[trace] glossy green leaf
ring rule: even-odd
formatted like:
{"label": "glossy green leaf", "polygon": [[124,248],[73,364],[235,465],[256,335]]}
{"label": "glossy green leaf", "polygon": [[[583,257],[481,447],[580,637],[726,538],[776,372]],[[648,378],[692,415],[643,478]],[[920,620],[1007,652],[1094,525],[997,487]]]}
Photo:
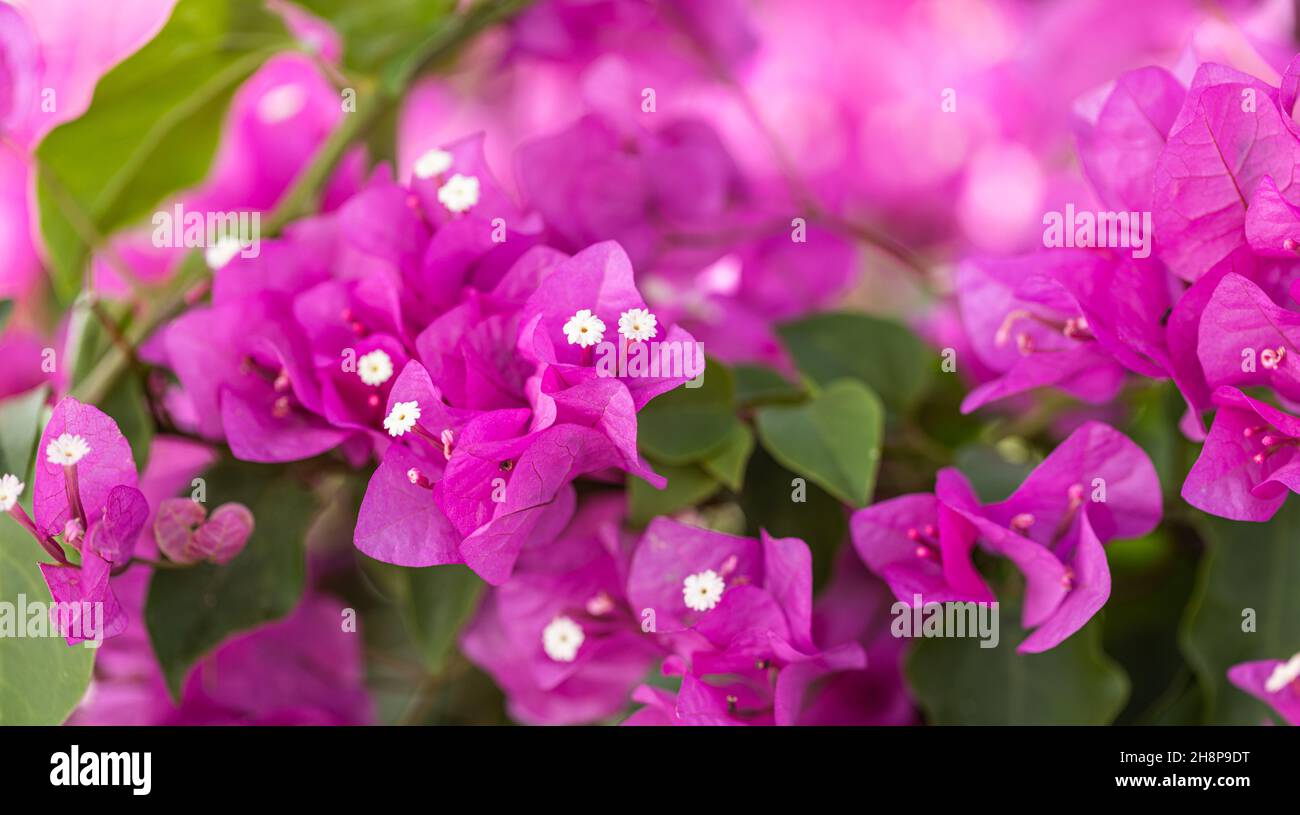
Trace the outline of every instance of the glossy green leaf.
{"label": "glossy green leaf", "polygon": [[766,366],[751,364],[741,364],[733,369],[735,381],[735,399],[737,404],[743,406],[775,402],[790,402],[802,400],[806,395],[802,389],[789,381],[779,372]]}
{"label": "glossy green leaf", "polygon": [[657,489],[641,479],[629,476],[627,491],[629,521],[636,526],[646,525],[652,518],[661,515],[669,515],[708,499],[719,489],[720,483],[697,465],[665,465],[656,463],[653,468],[668,480],[667,486],[662,490]]}
{"label": "glossy green leaf", "polygon": [[[0,515],[0,671],[0,725],[53,725],[61,723],[83,697],[91,679],[95,649],[81,644],[69,646],[64,639],[56,636],[34,637],[18,636],[19,631],[28,632],[27,624],[32,613],[46,614],[51,597],[36,564],[42,560],[49,561],[37,543],[9,517]],[[19,609],[25,607],[26,615],[20,620]],[[36,603],[43,604],[40,610],[29,607]]]}
{"label": "glossy green leaf", "polygon": [[821,385],[845,378],[857,379],[879,394],[892,414],[905,412],[923,397],[939,369],[940,357],[908,329],[897,323],[859,313],[826,313],[779,325],[778,333],[804,375]]}
{"label": "glossy green leaf", "polygon": [[755,445],[754,435],[748,426],[742,423],[736,423],[724,447],[712,456],[701,461],[700,466],[709,474],[735,492],[739,492],[743,484],[745,469]]}
{"label": "glossy green leaf", "polygon": [[84,115],[53,130],[38,147],[38,208],[57,295],[68,303],[80,286],[92,240],[143,220],[166,196],[199,183],[208,171],[220,136],[222,120],[235,89],[271,55],[292,45],[281,21],[258,0],[179,0],[170,19],[155,38],[106,74],[97,85],[91,106]]}
{"label": "glossy green leaf", "polygon": [[707,363],[702,385],[697,388],[680,387],[654,398],[638,414],[638,445],[645,454],[664,464],[681,465],[702,460],[718,453],[725,447],[738,421],[733,403],[734,381],[731,370],[711,358]]}
{"label": "glossy green leaf", "polygon": [[763,445],[785,467],[819,485],[841,501],[855,507],[864,507],[871,501],[879,462],[885,410],[874,393],[856,380],[840,380],[829,385],[807,402],[799,405],[762,407],[756,413],[757,430]]}
{"label": "glossy green leaf", "polygon": [[204,474],[208,510],[229,502],[241,502],[252,510],[256,525],[245,550],[225,566],[206,564],[183,568],[157,569],[150,583],[144,617],[155,651],[172,694],[178,694],[189,667],[230,636],[287,615],[298,603],[305,587],[305,534],[318,509],[311,495],[271,466],[224,461]]}

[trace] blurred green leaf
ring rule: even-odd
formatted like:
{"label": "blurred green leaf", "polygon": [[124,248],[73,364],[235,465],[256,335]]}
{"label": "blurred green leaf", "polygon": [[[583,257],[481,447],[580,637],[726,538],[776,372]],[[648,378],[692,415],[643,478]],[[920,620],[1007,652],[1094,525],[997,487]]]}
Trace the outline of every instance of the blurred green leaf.
{"label": "blurred green leaf", "polygon": [[990,503],[1006,499],[1024,480],[1036,464],[1037,460],[1013,460],[1008,458],[1005,451],[1000,451],[992,445],[977,443],[963,446],[956,451],[953,462],[970,481],[981,501]]}
{"label": "blurred green leaf", "polygon": [[940,358],[908,329],[897,323],[859,313],[826,313],[779,325],[777,331],[803,374],[822,386],[846,377],[857,379],[879,394],[891,413],[905,413],[924,396],[939,368]]}
{"label": "blurred green leaf", "polygon": [[396,74],[413,55],[422,51],[421,46],[442,26],[457,4],[452,0],[367,0],[361,3],[354,0],[294,0],[300,5],[331,24],[342,37],[344,44],[344,61],[347,68],[364,73],[375,74],[388,73],[394,82],[401,81]]}
{"label": "blurred green leaf", "polygon": [[707,363],[702,385],[697,388],[678,387],[651,400],[638,414],[638,445],[645,454],[664,464],[682,465],[703,460],[719,453],[727,444],[738,421],[733,403],[734,381],[731,370],[711,358]]}
{"label": "blurred green leaf", "polygon": [[7,325],[13,310],[13,301],[9,299],[0,299],[0,332],[3,332]]}
{"label": "blurred green leaf", "polygon": [[22,394],[0,401],[0,473],[12,473],[24,480],[31,470],[33,452],[42,427],[42,416],[49,390],[47,386],[41,386]]}
{"label": "blurred green leaf", "polygon": [[37,190],[41,227],[58,296],[68,303],[80,287],[91,241],[143,219],[164,197],[200,182],[208,171],[219,139],[223,117],[235,89],[272,54],[293,45],[278,16],[268,11],[260,0],[179,0],[169,21],[152,41],[106,74],[97,85],[91,106],[80,118],[55,128],[37,148],[38,181]]}
{"label": "blurred green leaf", "polygon": [[667,486],[661,491],[638,477],[629,477],[627,491],[629,520],[633,525],[642,526],[658,515],[669,515],[706,500],[716,492],[720,485],[713,477],[696,465],[670,465],[654,463],[654,470],[667,479]]}
{"label": "blurred green leaf", "polygon": [[118,380],[107,396],[97,406],[117,422],[121,431],[130,444],[137,469],[143,472],[148,462],[150,449],[154,434],[154,422],[138,377],[127,376]]}
{"label": "blurred green leaf", "polygon": [[[55,725],[63,722],[83,697],[91,679],[95,650],[81,645],[69,646],[63,638],[17,636],[18,630],[9,630],[0,637],[0,725]],[[51,598],[37,565],[40,560],[48,560],[37,543],[11,518],[0,516],[0,602],[13,605],[13,611],[0,613],[0,632],[10,625],[20,628],[26,625],[33,614],[30,604],[43,603],[48,608]],[[19,595],[24,596],[29,611],[22,618],[18,617]],[[3,619],[4,614],[12,615],[7,623]]]}
{"label": "blurred green leaf", "polygon": [[832,383],[806,403],[792,406],[771,406],[760,408],[756,414],[757,429],[763,444],[782,465],[814,482],[842,501],[854,507],[864,507],[871,501],[880,455],[884,410],[876,395],[856,380],[842,380]]}
{"label": "blurred green leaf", "polygon": [[1095,620],[1055,648],[1040,654],[1017,654],[1015,648],[1026,636],[1018,625],[1019,609],[1005,602],[1000,606],[1000,637],[996,648],[982,648],[978,637],[957,637],[917,639],[906,662],[905,673],[916,697],[932,724],[1036,725],[1049,724],[1108,724],[1120,713],[1129,694],[1129,683],[1122,669],[1102,652],[1100,624]]}
{"label": "blurred green leaf", "polygon": [[753,431],[747,425],[738,422],[734,427],[724,447],[712,456],[700,462],[700,466],[714,478],[721,482],[734,492],[741,491],[746,466],[755,446]]}
{"label": "blurred green leaf", "polygon": [[418,568],[399,567],[367,559],[367,569],[381,571],[385,582],[398,604],[403,622],[425,665],[432,675],[438,675],[455,646],[458,633],[475,611],[486,584],[466,566],[452,565]]}
{"label": "blurred green leaf", "polygon": [[739,406],[748,406],[761,403],[799,401],[805,397],[804,391],[787,380],[782,374],[771,368],[760,365],[742,365],[733,368],[735,383],[735,400]]}
{"label": "blurred green leaf", "polygon": [[830,577],[837,552],[848,534],[848,518],[846,509],[841,503],[814,483],[806,483],[803,489],[803,501],[794,501],[794,474],[780,465],[760,446],[754,452],[747,468],[741,506],[745,514],[746,534],[756,537],[761,529],[777,537],[796,537],[805,541],[812,550],[815,588],[823,587]]}
{"label": "blurred green leaf", "polygon": [[[1257,724],[1269,715],[1267,706],[1229,682],[1225,672],[1238,663],[1266,659],[1287,659],[1300,649],[1300,555],[1300,500],[1290,495],[1281,510],[1267,523],[1236,522],[1205,516],[1201,528],[1208,550],[1201,563],[1196,593],[1188,607],[1180,637],[1184,654],[1196,672],[1204,694],[1204,721],[1215,724]],[[1248,610],[1253,613],[1255,631],[1244,630]]]}
{"label": "blurred green leaf", "polygon": [[310,493],[284,476],[279,468],[230,461],[221,463],[204,473],[208,511],[228,502],[241,502],[253,511],[256,526],[245,550],[225,566],[205,564],[190,567],[155,570],[149,587],[144,616],[153,646],[172,694],[178,697],[184,678],[193,664],[230,636],[287,615],[297,606],[305,586],[305,534],[318,508]]}

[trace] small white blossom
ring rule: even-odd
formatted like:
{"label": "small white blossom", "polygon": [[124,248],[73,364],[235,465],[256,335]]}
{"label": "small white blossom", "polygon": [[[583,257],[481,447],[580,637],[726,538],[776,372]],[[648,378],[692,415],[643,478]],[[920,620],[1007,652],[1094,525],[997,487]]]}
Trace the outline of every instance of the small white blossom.
{"label": "small white blossom", "polygon": [[725,580],[712,569],[687,576],[683,582],[683,591],[684,601],[687,607],[696,611],[707,611],[713,609],[718,603],[721,598],[725,588]]}
{"label": "small white blossom", "polygon": [[84,437],[65,433],[50,442],[46,449],[47,460],[51,463],[62,466],[69,466],[77,464],[90,452],[90,448]]}
{"label": "small white blossom", "polygon": [[1266,681],[1265,688],[1269,693],[1278,693],[1300,677],[1300,653],[1297,653],[1288,661],[1277,666]]}
{"label": "small white blossom", "polygon": [[471,176],[465,176],[458,173],[454,175],[443,185],[438,190],[438,200],[451,212],[460,213],[469,209],[478,203],[480,192],[480,184],[478,178]]}
{"label": "small white blossom", "polygon": [[543,648],[548,657],[559,662],[572,662],[576,657],[578,651],[585,640],[585,635],[580,625],[567,616],[557,616],[547,625],[542,634]]}
{"label": "small white blossom", "polygon": [[564,324],[563,329],[569,344],[576,344],[583,348],[595,345],[602,341],[606,325],[588,309],[582,309],[577,312]]}
{"label": "small white blossom", "polygon": [[391,436],[398,437],[413,429],[421,414],[418,403],[414,401],[408,402],[399,402],[395,404],[392,410],[384,420],[383,425]]}
{"label": "small white blossom", "polygon": [[381,386],[392,377],[394,370],[392,359],[383,349],[376,349],[364,355],[357,360],[357,374],[366,385],[373,386]]}
{"label": "small white blossom", "polygon": [[441,175],[451,168],[453,161],[453,157],[449,152],[438,149],[432,149],[419,156],[413,166],[413,173],[417,178],[426,179]]}
{"label": "small white blossom", "polygon": [[648,340],[654,338],[657,334],[657,318],[648,309],[634,308],[623,312],[618,321],[618,332],[629,340]]}
{"label": "small white blossom", "polygon": [[5,474],[0,480],[0,512],[7,512],[14,507],[25,488],[25,484],[12,474]]}

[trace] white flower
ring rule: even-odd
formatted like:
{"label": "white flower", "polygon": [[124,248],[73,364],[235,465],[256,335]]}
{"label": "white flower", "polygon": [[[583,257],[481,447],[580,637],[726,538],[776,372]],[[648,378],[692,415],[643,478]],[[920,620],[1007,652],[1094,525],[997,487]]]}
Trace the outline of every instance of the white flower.
{"label": "white flower", "polygon": [[713,609],[718,603],[725,588],[725,582],[722,577],[711,569],[687,576],[683,582],[683,594],[685,603],[688,608],[697,611],[707,611]]}
{"label": "white flower", "polygon": [[383,425],[390,435],[396,437],[403,435],[414,428],[421,414],[418,402],[397,402],[390,413],[384,420]]}
{"label": "white flower", "polygon": [[568,343],[586,347],[598,344],[602,341],[606,325],[588,309],[583,309],[578,311],[567,321],[563,327]]}
{"label": "white flower", "polygon": [[80,436],[64,433],[49,443],[46,449],[47,460],[51,463],[62,466],[75,465],[80,461],[90,452],[90,448],[85,439]]}
{"label": "white flower", "polygon": [[576,657],[578,651],[585,640],[585,635],[581,626],[567,616],[557,616],[547,625],[542,634],[543,648],[548,657],[559,662],[572,662]]}
{"label": "white flower", "polygon": [[449,170],[453,162],[453,157],[449,152],[438,149],[432,149],[419,156],[413,166],[413,173],[417,178],[426,179],[440,175]]}
{"label": "white flower", "polygon": [[13,508],[17,502],[25,487],[24,483],[19,481],[15,475],[5,474],[0,480],[0,512],[7,512]]}
{"label": "white flower", "polygon": [[654,338],[657,334],[657,319],[648,309],[634,308],[622,313],[618,322],[618,332],[629,340],[646,340]]}
{"label": "white flower", "polygon": [[211,270],[216,271],[221,269],[240,253],[243,247],[239,239],[230,235],[222,235],[215,244],[206,248],[204,252],[205,262]]}
{"label": "white flower", "polygon": [[464,212],[478,203],[480,192],[480,184],[478,178],[471,176],[465,176],[458,173],[452,176],[438,191],[438,199],[449,211],[457,213]]}
{"label": "white flower", "polygon": [[394,370],[392,359],[383,349],[376,349],[364,355],[357,360],[357,374],[366,385],[373,386],[381,386],[392,377]]}
{"label": "white flower", "polygon": [[1277,666],[1266,681],[1265,688],[1269,693],[1278,693],[1300,677],[1300,653],[1297,653],[1288,661]]}

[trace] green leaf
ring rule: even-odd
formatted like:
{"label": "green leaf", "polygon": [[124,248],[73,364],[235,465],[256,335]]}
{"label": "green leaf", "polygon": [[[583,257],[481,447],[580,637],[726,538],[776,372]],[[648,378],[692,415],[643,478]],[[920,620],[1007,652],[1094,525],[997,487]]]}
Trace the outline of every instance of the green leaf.
{"label": "green leaf", "polygon": [[820,589],[830,578],[836,556],[848,533],[848,517],[844,505],[815,484],[805,484],[801,491],[802,501],[795,501],[794,474],[779,465],[763,448],[758,447],[750,459],[740,503],[745,516],[747,535],[757,537],[761,529],[776,537],[796,537],[806,542],[812,550],[815,588]]}
{"label": "green leaf", "polygon": [[1018,654],[1015,650],[1026,634],[1018,626],[1019,610],[1004,602],[1000,608],[1000,636],[996,648],[982,648],[979,637],[918,638],[906,662],[905,672],[912,690],[932,724],[986,724],[1009,725],[1073,724],[1108,724],[1120,713],[1129,694],[1129,682],[1124,672],[1102,652],[1099,620],[1093,622],[1055,648],[1040,654]]}
{"label": "green leaf", "polygon": [[796,402],[802,400],[806,395],[803,390],[788,381],[782,374],[771,368],[760,365],[738,365],[734,368],[735,386],[735,400],[738,405],[749,406],[762,403],[781,402]]}
{"label": "green leaf", "polygon": [[344,62],[349,69],[370,74],[400,70],[405,61],[422,50],[420,46],[427,41],[432,30],[437,30],[455,7],[453,0],[368,0],[362,3],[351,0],[295,0],[298,4],[330,23],[338,31],[344,42]]}
{"label": "green leaf", "polygon": [[53,130],[37,149],[39,214],[58,296],[67,303],[79,288],[90,248],[88,243],[141,220],[168,195],[201,182],[209,169],[220,134],[223,117],[235,89],[270,56],[292,44],[279,17],[268,11],[260,0],[180,0],[166,25],[152,41],[106,74],[98,83],[91,106],[84,115]]}
{"label": "green leaf", "polygon": [[117,422],[121,431],[130,444],[137,469],[143,471],[147,464],[151,445],[154,435],[154,422],[138,377],[126,376],[119,379],[105,399],[97,406]]}
{"label": "green leaf", "polygon": [[24,480],[31,469],[33,451],[43,425],[42,416],[48,394],[48,387],[42,386],[22,394],[0,401],[0,474],[12,473]]}
{"label": "green leaf", "polygon": [[1029,450],[1022,446],[1003,443],[1001,448],[982,443],[972,443],[959,448],[954,454],[954,465],[967,476],[981,501],[988,503],[1005,500],[1025,479],[1037,463],[1032,457]]}
{"label": "green leaf", "polygon": [[45,557],[38,544],[12,519],[0,516],[0,601],[7,607],[0,607],[0,703],[0,725],[55,725],[63,722],[83,697],[91,679],[95,649],[81,645],[70,646],[58,636],[22,637],[16,635],[28,622],[34,610],[29,608],[23,620],[18,618],[21,595],[28,606],[40,602],[44,608],[37,614],[47,614],[51,597],[36,564]]}
{"label": "green leaf", "polygon": [[13,301],[10,299],[0,299],[0,332],[3,332],[13,311]]}
{"label": "green leaf", "polygon": [[400,567],[366,558],[366,569],[381,578],[397,603],[405,627],[430,673],[437,676],[455,646],[458,633],[475,611],[486,584],[468,568],[460,565],[451,565],[421,568]]}
{"label": "green leaf", "polygon": [[152,577],[146,602],[145,619],[154,648],[172,694],[177,697],[188,670],[201,658],[231,635],[286,616],[299,602],[305,586],[305,533],[317,509],[310,493],[288,479],[276,467],[224,461],[205,473],[207,502],[210,510],[230,501],[246,504],[254,514],[255,528],[245,550],[226,566],[206,564],[183,568],[157,569]]}
{"label": "green leaf", "polygon": [[879,394],[891,413],[905,413],[924,396],[939,368],[940,358],[908,329],[896,323],[859,313],[826,313],[779,325],[777,331],[803,374],[822,386],[842,378],[857,379]]}
{"label": "green leaf", "polygon": [[671,465],[655,464],[655,470],[669,481],[663,491],[636,477],[629,477],[627,490],[629,521],[635,526],[643,526],[656,516],[668,515],[701,502],[713,495],[720,486],[716,480],[698,466],[692,465]]}
{"label": "green leaf", "polygon": [[[1207,543],[1207,553],[1201,564],[1196,593],[1187,609],[1180,637],[1184,654],[1197,675],[1204,694],[1204,713],[1207,724],[1257,724],[1269,714],[1267,706],[1228,682],[1226,672],[1237,663],[1267,659],[1287,659],[1300,649],[1300,564],[1300,500],[1290,496],[1280,511],[1267,524],[1238,522],[1206,517],[1201,528]],[[1253,610],[1255,631],[1244,631],[1247,610]]]}
{"label": "green leaf", "polygon": [[822,487],[841,501],[855,507],[864,507],[871,501],[879,461],[884,412],[880,401],[873,392],[855,380],[841,380],[832,383],[806,403],[794,406],[772,406],[761,408],[756,413],[757,428],[763,444],[782,465]]}
{"label": "green leaf", "polygon": [[703,460],[719,453],[727,444],[738,421],[733,404],[734,379],[730,369],[710,358],[707,362],[702,385],[697,388],[680,387],[654,398],[638,414],[638,445],[645,454],[664,464],[682,465]]}
{"label": "green leaf", "polygon": [[739,492],[742,488],[746,466],[755,446],[754,435],[747,425],[738,422],[734,427],[724,447],[712,456],[700,462],[700,466],[711,476],[725,485],[734,492]]}

